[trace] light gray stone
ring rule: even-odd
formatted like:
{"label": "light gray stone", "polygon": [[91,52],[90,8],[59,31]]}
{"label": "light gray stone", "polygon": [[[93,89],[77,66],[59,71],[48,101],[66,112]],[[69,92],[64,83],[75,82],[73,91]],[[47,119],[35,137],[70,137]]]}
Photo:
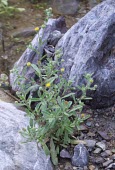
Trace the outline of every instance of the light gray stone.
{"label": "light gray stone", "polygon": [[97,154],[101,152],[101,149],[100,148],[96,148],[94,151],[95,154]]}
{"label": "light gray stone", "polygon": [[[88,96],[93,97],[93,100],[87,101],[93,108],[100,108],[107,107],[114,104],[115,100],[115,71],[114,67],[115,63],[115,0],[106,0],[95,7],[82,18],[73,26],[71,27],[59,41],[55,49],[61,49],[62,57],[65,61],[60,64],[60,68],[64,67],[65,69],[64,76],[69,80],[74,80],[73,86],[81,85],[86,83],[84,76],[87,73],[93,74],[92,76],[94,80],[94,84],[98,85],[95,91],[88,92]],[[76,89],[76,96],[78,96],[78,92]]]}
{"label": "light gray stone", "polygon": [[23,137],[21,136],[19,132],[22,128],[26,128],[26,127],[28,124],[28,120],[25,116],[25,112],[22,111],[17,109],[13,104],[2,102],[0,102],[0,170],[53,170],[52,165],[50,161],[50,157],[45,155],[45,154],[42,149],[40,150],[39,151],[37,145],[35,142],[23,143],[21,143],[25,141]]}
{"label": "light gray stone", "polygon": [[104,151],[106,148],[106,144],[103,142],[97,142],[96,145],[97,146],[100,148]]}
{"label": "light gray stone", "polygon": [[88,146],[90,148],[94,148],[96,143],[96,140],[85,140],[86,144],[86,146]]}
{"label": "light gray stone", "polygon": [[108,170],[112,168],[113,169],[115,169],[115,163],[110,164],[107,168],[104,169],[107,170]]}
{"label": "light gray stone", "polygon": [[101,156],[105,158],[112,155],[112,154],[111,150],[105,150],[105,151],[101,153]]}
{"label": "light gray stone", "polygon": [[106,167],[110,165],[113,161],[114,160],[109,160],[103,163],[103,167]]}
{"label": "light gray stone", "polygon": [[60,157],[65,158],[71,158],[71,156],[69,152],[65,149],[63,149],[62,151],[61,149],[60,156]]}

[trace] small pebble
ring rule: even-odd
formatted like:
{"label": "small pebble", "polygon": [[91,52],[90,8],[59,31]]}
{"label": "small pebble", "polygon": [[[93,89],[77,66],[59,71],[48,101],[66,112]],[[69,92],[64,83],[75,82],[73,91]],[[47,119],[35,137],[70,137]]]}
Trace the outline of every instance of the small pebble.
{"label": "small pebble", "polygon": [[87,121],[86,124],[86,125],[90,127],[92,124],[92,122],[91,121]]}
{"label": "small pebble", "polygon": [[80,131],[88,131],[88,128],[84,125],[80,125],[79,129],[80,127]]}
{"label": "small pebble", "polygon": [[103,167],[106,167],[113,162],[113,160],[109,160],[103,163]]}
{"label": "small pebble", "polygon": [[62,149],[64,150],[61,150],[60,155],[60,157],[65,158],[71,158],[71,156],[67,150],[66,149]]}
{"label": "small pebble", "polygon": [[63,165],[60,165],[60,168],[63,168]]}
{"label": "small pebble", "polygon": [[115,160],[115,154],[113,154],[112,156],[111,154],[111,159]]}
{"label": "small pebble", "polygon": [[98,134],[104,139],[108,141],[110,140],[110,139],[106,132],[100,131],[98,131]]}
{"label": "small pebble", "polygon": [[89,170],[95,170],[95,166],[94,165],[90,165],[89,168]]}
{"label": "small pebble", "polygon": [[110,150],[106,150],[106,151],[101,153],[101,156],[104,157],[104,158],[112,155],[112,152]]}
{"label": "small pebble", "polygon": [[96,148],[94,151],[95,154],[97,154],[101,152],[101,149],[100,148]]}
{"label": "small pebble", "polygon": [[109,150],[104,151],[109,155],[111,156],[112,154],[113,153]]}
{"label": "small pebble", "polygon": [[115,169],[115,163],[110,164],[107,168],[104,169],[108,170],[112,168],[113,169]]}
{"label": "small pebble", "polygon": [[94,125],[97,127],[99,127],[99,124],[97,123]]}
{"label": "small pebble", "polygon": [[101,142],[97,142],[99,143],[96,143],[96,147],[97,146],[103,150],[103,152],[106,148],[106,147],[105,143]]}
{"label": "small pebble", "polygon": [[115,153],[115,149],[112,149],[112,153]]}
{"label": "small pebble", "polygon": [[90,148],[94,148],[96,143],[96,141],[94,140],[85,140],[86,144],[86,146],[88,146]]}
{"label": "small pebble", "polygon": [[104,159],[101,157],[97,157],[95,161],[96,164],[100,164],[104,162]]}

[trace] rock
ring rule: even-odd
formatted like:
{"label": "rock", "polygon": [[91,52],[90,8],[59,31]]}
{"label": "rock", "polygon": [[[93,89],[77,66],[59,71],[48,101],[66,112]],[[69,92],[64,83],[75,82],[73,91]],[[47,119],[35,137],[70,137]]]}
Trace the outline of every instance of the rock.
{"label": "rock", "polygon": [[96,148],[94,151],[95,154],[97,154],[101,152],[101,149],[100,148]]}
{"label": "rock", "polygon": [[72,165],[78,167],[76,166],[80,167],[78,166],[83,167],[88,165],[89,158],[89,154],[86,148],[83,144],[79,144],[75,146],[74,150],[74,154],[72,158]]}
{"label": "rock", "polygon": [[98,127],[99,127],[99,123],[96,123],[95,126]]}
{"label": "rock", "polygon": [[65,149],[63,149],[62,151],[61,149],[60,156],[60,157],[65,158],[71,158],[71,156],[69,152]]}
{"label": "rock", "polygon": [[110,139],[106,132],[102,131],[98,131],[98,134],[104,139],[108,141],[110,140]]}
{"label": "rock", "polygon": [[95,160],[95,163],[98,164],[102,164],[104,161],[105,160],[101,157],[97,157]]}
{"label": "rock", "polygon": [[115,153],[115,149],[112,149],[112,153]]}
{"label": "rock", "polygon": [[79,130],[84,132],[88,132],[90,130],[83,124],[82,123],[79,127]]}
{"label": "rock", "polygon": [[86,144],[86,146],[88,146],[90,148],[94,148],[96,143],[96,141],[94,140],[85,140]]}
{"label": "rock", "polygon": [[44,47],[45,54],[47,55],[47,58],[53,57],[54,59],[54,54],[55,50],[53,46],[52,45],[48,45]]}
{"label": "rock", "polygon": [[31,28],[27,28],[19,30],[15,32],[10,36],[16,38],[23,37],[27,37],[32,36],[36,34],[36,32],[33,27],[29,27]]}
{"label": "rock", "polygon": [[105,158],[112,155],[112,152],[110,150],[106,150],[106,151],[101,153],[101,156]]}
{"label": "rock", "polygon": [[105,153],[109,156],[113,155],[112,154],[111,150],[106,150]]}
{"label": "rock", "polygon": [[115,169],[115,163],[110,164],[107,168],[104,169],[107,170],[108,170],[112,168],[113,169]]}
{"label": "rock", "polygon": [[25,116],[26,113],[17,109],[13,104],[2,102],[0,102],[0,170],[46,170],[53,170],[53,168],[50,161],[50,157],[45,155],[44,151],[41,149],[42,150],[38,150],[37,144],[35,142],[23,143],[21,142],[24,142],[24,138],[20,135],[19,131],[23,128],[25,128],[28,124],[28,120]]}
{"label": "rock", "polygon": [[34,170],[53,170],[53,167],[50,160],[50,157],[46,157],[46,154],[45,156],[43,149],[42,151],[38,153],[38,158],[40,159],[37,159],[37,161],[34,166]]}
{"label": "rock", "polygon": [[[82,18],[73,26],[68,30],[62,38],[61,38],[56,46],[56,50],[61,49],[62,53],[61,58],[65,61],[59,65],[59,69],[65,67],[64,77],[68,80],[74,80],[73,86],[77,87],[77,85],[81,85],[86,83],[84,76],[87,73],[93,74],[92,76],[94,80],[94,84],[98,85],[96,91],[87,91],[87,95],[94,98],[86,103],[89,104],[94,108],[98,108],[109,107],[115,103],[115,71],[114,67],[115,63],[115,52],[114,48],[115,42],[115,1],[113,0],[106,0],[95,7]],[[76,96],[79,96],[78,90],[76,88]]]}
{"label": "rock", "polygon": [[92,123],[91,121],[87,121],[86,124],[88,127],[91,127]]}
{"label": "rock", "polygon": [[89,170],[95,170],[95,166],[93,165],[89,165]]}
{"label": "rock", "polygon": [[113,160],[109,160],[103,163],[103,167],[106,167],[113,162]]}
{"label": "rock", "polygon": [[77,0],[70,0],[72,1],[68,0],[62,0],[56,1],[58,0],[53,0],[53,9],[54,13],[60,14],[63,15],[73,15],[77,13],[79,5],[79,1]]}
{"label": "rock", "polygon": [[[74,169],[71,170],[74,170],[75,169],[75,170],[85,170],[84,168],[81,167],[74,167]],[[68,170],[70,170],[69,168]],[[76,168],[76,169],[75,168]]]}
{"label": "rock", "polygon": [[111,159],[115,160],[115,155],[114,153],[111,157]]}
{"label": "rock", "polygon": [[48,39],[48,44],[55,46],[56,46],[56,45],[61,37],[64,35],[60,33],[62,32],[56,30],[54,31],[50,34],[50,35]]}
{"label": "rock", "polygon": [[103,150],[103,152],[106,148],[106,147],[105,143],[101,142],[97,142],[99,143],[96,143],[96,147],[97,146]]}
{"label": "rock", "polygon": [[[23,74],[23,70],[27,62],[32,62],[30,63],[34,64],[38,63],[38,60],[43,56],[44,48],[47,44],[47,41],[51,33],[56,30],[62,32],[60,33],[64,33],[66,32],[66,28],[65,21],[63,17],[61,17],[57,19],[49,19],[47,25],[44,29],[42,27],[39,32],[35,37],[31,43],[33,48],[37,51],[39,50],[39,54],[32,50],[33,49],[27,48],[26,50],[22,55],[18,61],[14,64],[13,70],[18,70],[18,73],[21,77]],[[15,83],[16,78],[17,80],[17,76],[16,72],[11,72],[9,77],[11,88],[12,86],[12,91],[16,92],[16,91],[20,90],[20,85],[17,84],[19,83]],[[27,85],[30,81],[32,77],[34,80],[35,74],[34,70],[30,67],[28,67],[27,71],[25,73],[26,80],[22,80],[21,83]],[[42,45],[39,45],[38,40],[38,38],[41,38],[42,36]]]}

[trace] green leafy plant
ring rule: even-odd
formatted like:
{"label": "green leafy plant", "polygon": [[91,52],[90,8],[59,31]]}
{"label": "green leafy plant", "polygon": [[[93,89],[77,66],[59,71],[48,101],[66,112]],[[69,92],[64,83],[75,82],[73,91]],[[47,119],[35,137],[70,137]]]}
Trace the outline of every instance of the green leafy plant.
{"label": "green leafy plant", "polygon": [[[20,100],[19,105],[26,107],[26,113],[30,120],[28,127],[22,130],[21,133],[28,141],[35,141],[38,143],[40,143],[46,154],[50,154],[53,164],[56,165],[58,164],[58,155],[60,151],[63,147],[66,147],[72,143],[75,137],[74,131],[79,129],[80,124],[90,116],[82,116],[82,112],[84,105],[84,100],[91,99],[86,96],[87,90],[95,90],[95,86],[91,87],[93,80],[90,74],[85,75],[86,80],[86,84],[78,88],[81,90],[82,94],[80,98],[77,98],[74,91],[78,89],[72,86],[73,82],[71,81],[67,81],[63,76],[64,71],[65,73],[65,68],[58,69],[58,66],[62,63],[59,63],[64,61],[60,59],[61,55],[60,51],[55,51],[55,61],[51,58],[47,58],[47,56],[43,56],[36,65],[29,62],[26,65],[23,71],[23,75],[22,76],[18,74],[18,70],[14,69],[15,74],[17,74],[17,78],[16,83],[20,86],[20,90],[17,92],[17,96],[18,96]],[[36,75],[36,79],[32,79],[28,80],[28,78],[24,76],[26,71],[30,66],[34,71]],[[27,85],[20,83],[23,80],[29,81]],[[30,48],[35,51],[30,44]],[[38,40],[38,42],[42,42]]]}
{"label": "green leafy plant", "polygon": [[0,15],[4,15],[5,14],[10,16],[11,15],[15,12],[21,12],[25,10],[24,8],[17,8],[10,6],[9,7],[8,0],[0,0]]}
{"label": "green leafy plant", "polygon": [[[58,162],[57,156],[59,152],[62,147],[67,147],[71,142],[73,138],[75,129],[79,129],[80,124],[89,117],[81,117],[80,112],[81,114],[84,104],[83,100],[90,99],[86,97],[86,91],[95,89],[94,87],[90,87],[93,81],[90,75],[86,75],[87,85],[80,87],[82,94],[81,98],[76,98],[74,92],[70,92],[71,87],[72,83],[71,81],[66,81],[63,77],[62,71],[64,68],[57,70],[56,67],[58,60],[54,61],[50,58],[51,59],[46,59],[47,62],[44,66],[40,60],[37,65],[32,64],[27,62],[27,67],[32,67],[38,77],[38,82],[33,80],[29,80],[30,83],[27,88],[26,86],[20,84],[21,91],[17,92],[17,96],[21,99],[20,104],[21,106],[25,106],[26,108],[27,115],[30,119],[30,123],[27,129],[23,129],[22,135],[27,138],[27,141],[31,141],[34,140],[40,143],[43,148],[48,155],[49,153],[55,166]],[[18,83],[25,78],[24,76],[20,77],[19,75]],[[32,92],[36,90],[37,97],[32,96]],[[36,104],[33,110],[32,108],[33,102],[37,103]],[[58,78],[60,83],[54,83],[58,81]]]}

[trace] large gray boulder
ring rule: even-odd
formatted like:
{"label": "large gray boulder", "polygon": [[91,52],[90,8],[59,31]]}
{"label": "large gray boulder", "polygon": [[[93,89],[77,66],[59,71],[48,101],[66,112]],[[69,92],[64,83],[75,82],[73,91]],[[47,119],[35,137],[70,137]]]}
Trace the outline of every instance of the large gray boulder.
{"label": "large gray boulder", "polygon": [[[22,76],[23,74],[24,67],[26,66],[27,62],[31,62],[33,64],[37,64],[39,59],[43,56],[45,45],[46,47],[48,43],[48,39],[50,36],[55,30],[60,31],[61,34],[65,33],[67,31],[65,21],[66,20],[62,17],[61,17],[57,19],[49,19],[45,28],[43,29],[42,27],[39,32],[40,33],[37,33],[35,37],[31,43],[33,49],[27,48],[20,58],[14,65],[13,70],[15,69],[17,70],[19,75]],[[10,83],[10,84],[12,88],[12,91],[17,92],[15,91],[20,90],[20,86],[17,84],[15,82],[17,78],[17,75],[15,70],[13,73],[12,71],[9,77]],[[34,78],[35,74],[34,70],[30,67],[28,67],[27,71],[25,73],[26,80],[20,80],[20,83],[22,84],[26,84],[31,80],[29,79]],[[38,43],[39,39],[42,39],[42,44]],[[59,40],[58,38],[57,40]],[[37,54],[36,52],[37,50]]]}
{"label": "large gray boulder", "polygon": [[[69,80],[73,80],[74,81],[73,85],[76,86],[86,82],[83,76],[87,73],[93,74],[94,84],[97,84],[97,88],[96,91],[93,91],[87,94],[93,97],[90,103],[92,107],[97,108],[107,107],[115,103],[115,0],[106,0],[100,4],[95,7],[88,13],[66,32],[64,36],[60,39],[55,49],[61,49],[62,53],[62,59],[66,60],[59,66],[65,68],[64,76]],[[77,95],[77,90],[76,93]]]}
{"label": "large gray boulder", "polygon": [[28,121],[26,117],[25,116],[25,112],[18,110],[13,104],[2,102],[0,102],[0,170],[53,170],[50,160],[50,157],[45,155],[44,151],[41,149],[42,150],[38,150],[38,148],[35,142],[25,143],[21,143],[25,141],[22,137],[19,132],[22,128],[24,128],[28,125]]}

